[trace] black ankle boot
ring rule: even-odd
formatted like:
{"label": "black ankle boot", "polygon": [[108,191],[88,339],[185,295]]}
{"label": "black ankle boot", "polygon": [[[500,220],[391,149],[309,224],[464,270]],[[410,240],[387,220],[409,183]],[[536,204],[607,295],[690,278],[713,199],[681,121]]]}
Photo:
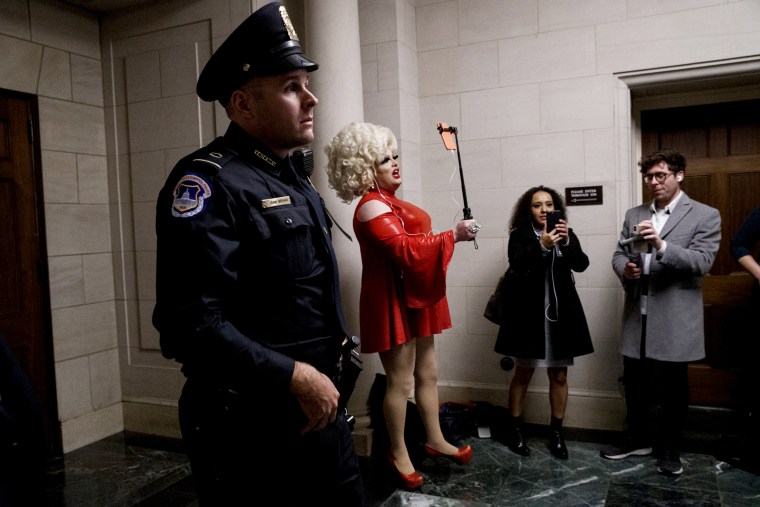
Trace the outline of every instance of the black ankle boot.
{"label": "black ankle boot", "polygon": [[521,419],[510,414],[508,424],[506,438],[506,444],[511,451],[521,456],[530,456],[530,450],[523,438],[521,430],[522,430],[522,423]]}
{"label": "black ankle boot", "polygon": [[551,434],[549,444],[549,449],[552,455],[559,459],[568,459],[568,451],[563,438],[562,429],[562,419],[551,417]]}

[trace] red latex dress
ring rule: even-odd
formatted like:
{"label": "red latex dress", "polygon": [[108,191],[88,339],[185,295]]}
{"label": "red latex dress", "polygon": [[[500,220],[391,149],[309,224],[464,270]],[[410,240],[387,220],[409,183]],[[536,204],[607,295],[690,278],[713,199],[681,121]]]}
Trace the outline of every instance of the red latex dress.
{"label": "red latex dress", "polygon": [[[431,218],[426,212],[410,203],[398,199],[391,192],[373,189],[361,199],[354,214],[353,227],[359,242],[362,260],[362,278],[360,300],[361,349],[363,353],[382,352],[413,338],[434,335],[452,326],[446,296],[446,271],[454,251],[454,236],[451,230],[438,234],[431,234]],[[382,214],[366,222],[360,222],[357,217],[359,208],[372,198],[392,207],[393,211]]]}

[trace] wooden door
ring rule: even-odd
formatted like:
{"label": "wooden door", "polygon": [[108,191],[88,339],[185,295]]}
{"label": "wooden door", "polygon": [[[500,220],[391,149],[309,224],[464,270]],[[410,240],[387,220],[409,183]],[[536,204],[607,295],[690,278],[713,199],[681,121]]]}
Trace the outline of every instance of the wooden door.
{"label": "wooden door", "polygon": [[[681,188],[692,198],[718,209],[722,219],[720,248],[710,274],[703,278],[706,359],[689,366],[690,403],[694,405],[725,407],[738,407],[747,393],[742,393],[739,366],[743,353],[748,350],[747,341],[757,339],[757,333],[746,332],[757,327],[749,323],[748,301],[754,280],[730,255],[729,244],[731,237],[752,209],[760,203],[760,99],[736,102],[643,111],[641,116],[642,138],[642,152],[646,153],[663,148],[673,148],[684,154],[687,161],[686,175]],[[644,200],[650,198],[645,187]]]}
{"label": "wooden door", "polygon": [[38,152],[34,147],[36,110],[33,97],[0,91],[0,332],[32,384],[42,406],[48,450],[59,455],[61,451],[61,437],[58,423],[50,317],[48,277],[45,250],[41,175]]}

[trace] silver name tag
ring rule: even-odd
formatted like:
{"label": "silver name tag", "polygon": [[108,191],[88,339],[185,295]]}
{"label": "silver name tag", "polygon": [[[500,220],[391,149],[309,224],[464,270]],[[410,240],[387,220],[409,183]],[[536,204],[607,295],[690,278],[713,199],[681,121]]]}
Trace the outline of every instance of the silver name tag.
{"label": "silver name tag", "polygon": [[290,196],[284,196],[268,199],[264,199],[261,201],[263,209],[279,206],[287,205],[291,204],[291,200]]}

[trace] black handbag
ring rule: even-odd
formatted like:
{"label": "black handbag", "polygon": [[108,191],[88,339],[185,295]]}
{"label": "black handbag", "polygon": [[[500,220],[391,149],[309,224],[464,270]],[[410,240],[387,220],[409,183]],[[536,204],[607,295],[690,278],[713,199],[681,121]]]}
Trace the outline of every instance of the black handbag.
{"label": "black handbag", "polygon": [[502,287],[507,273],[501,276],[497,284],[486,305],[484,312],[484,317],[495,324],[501,324],[502,316],[501,307],[502,309]]}

